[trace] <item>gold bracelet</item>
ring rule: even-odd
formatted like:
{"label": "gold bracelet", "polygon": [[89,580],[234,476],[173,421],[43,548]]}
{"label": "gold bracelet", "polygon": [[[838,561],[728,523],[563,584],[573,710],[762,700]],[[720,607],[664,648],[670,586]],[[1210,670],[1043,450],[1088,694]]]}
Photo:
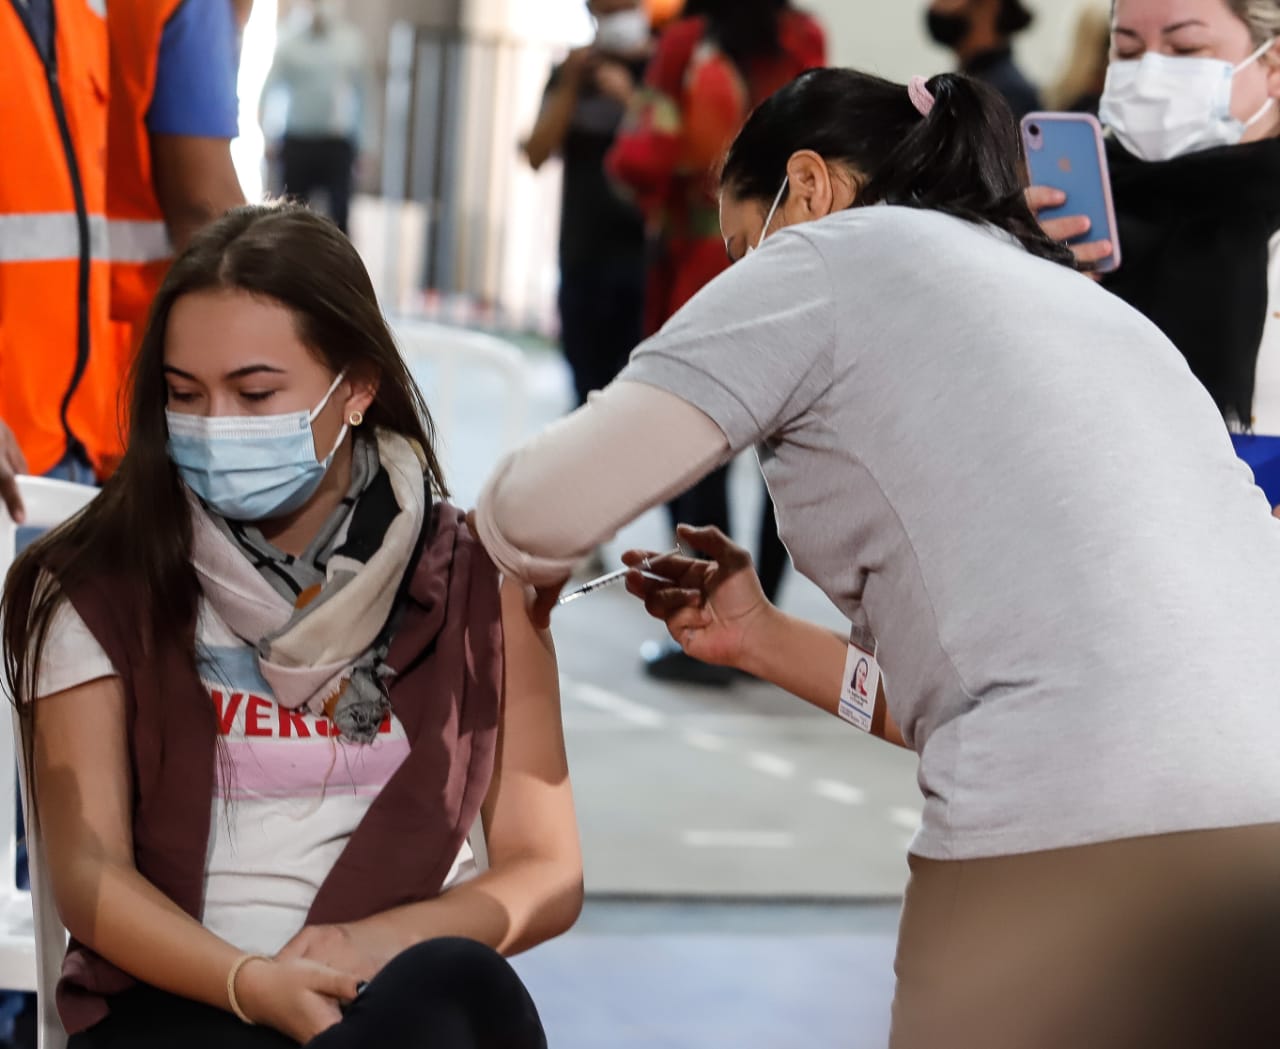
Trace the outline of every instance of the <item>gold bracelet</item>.
{"label": "gold bracelet", "polygon": [[231,1010],[237,1018],[247,1025],[254,1025],[254,1021],[244,1012],[239,1003],[236,992],[236,981],[240,972],[249,962],[256,961],[271,962],[269,957],[259,954],[244,954],[237,959],[230,970],[227,977],[227,995]]}

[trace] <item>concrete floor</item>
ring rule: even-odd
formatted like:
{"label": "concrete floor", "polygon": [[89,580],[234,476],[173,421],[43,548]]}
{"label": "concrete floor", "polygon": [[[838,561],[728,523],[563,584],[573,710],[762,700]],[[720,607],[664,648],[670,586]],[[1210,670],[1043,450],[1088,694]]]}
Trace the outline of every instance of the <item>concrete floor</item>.
{"label": "concrete floor", "polygon": [[869,905],[748,905],[718,902],[593,901],[572,933],[514,961],[539,1006],[551,1049],[792,1049],[798,1046],[850,1049],[882,1049],[887,1044],[896,907]]}

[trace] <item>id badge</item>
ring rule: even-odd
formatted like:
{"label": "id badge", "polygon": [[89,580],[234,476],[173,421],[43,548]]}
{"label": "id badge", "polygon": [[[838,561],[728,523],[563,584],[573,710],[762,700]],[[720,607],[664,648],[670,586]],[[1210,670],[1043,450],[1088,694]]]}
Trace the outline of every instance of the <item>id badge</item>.
{"label": "id badge", "polygon": [[863,732],[871,733],[881,676],[881,672],[876,656],[876,644],[872,639],[856,629],[849,644],[838,712],[840,718]]}

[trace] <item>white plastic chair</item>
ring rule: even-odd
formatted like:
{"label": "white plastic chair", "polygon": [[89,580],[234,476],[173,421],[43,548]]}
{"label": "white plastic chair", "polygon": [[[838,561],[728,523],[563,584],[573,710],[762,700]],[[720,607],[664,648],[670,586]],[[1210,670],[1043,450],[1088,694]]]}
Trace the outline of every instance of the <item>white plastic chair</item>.
{"label": "white plastic chair", "polygon": [[[60,973],[66,945],[66,934],[58,914],[37,837],[27,834],[30,893],[17,889],[15,874],[16,855],[14,777],[11,771],[16,764],[25,777],[15,744],[19,729],[16,714],[8,717],[0,710],[0,865],[0,988],[38,992],[38,1049],[64,1049],[67,1039],[56,1011],[54,992]],[[17,482],[27,513],[26,527],[54,528],[81,510],[98,493],[95,488],[47,479],[23,477]],[[15,555],[16,527],[5,511],[0,508],[0,580],[6,576]],[[0,702],[9,705],[10,699],[0,678]],[[24,783],[24,812],[28,829],[32,824],[26,808]]]}
{"label": "white plastic chair", "polygon": [[[515,447],[523,437],[529,409],[530,382],[524,354],[515,346],[490,334],[416,319],[397,319],[392,326],[409,365],[426,364],[433,368],[433,380],[425,394],[446,451],[453,442],[460,413],[470,407],[481,407],[488,417],[500,422],[501,445],[495,451],[504,452]],[[475,392],[465,390],[459,380],[464,371],[478,371],[494,374],[501,380],[503,391],[501,402],[485,398],[482,391],[477,405],[467,405],[463,395]]]}

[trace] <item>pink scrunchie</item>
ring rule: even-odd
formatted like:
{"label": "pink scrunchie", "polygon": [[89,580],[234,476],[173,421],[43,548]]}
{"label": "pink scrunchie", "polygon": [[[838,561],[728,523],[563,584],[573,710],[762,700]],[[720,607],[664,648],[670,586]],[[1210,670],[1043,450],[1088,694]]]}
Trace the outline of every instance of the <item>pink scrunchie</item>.
{"label": "pink scrunchie", "polygon": [[928,90],[926,77],[921,76],[915,76],[910,81],[907,88],[909,97],[912,103],[922,116],[927,118],[931,113],[936,101],[934,95]]}

